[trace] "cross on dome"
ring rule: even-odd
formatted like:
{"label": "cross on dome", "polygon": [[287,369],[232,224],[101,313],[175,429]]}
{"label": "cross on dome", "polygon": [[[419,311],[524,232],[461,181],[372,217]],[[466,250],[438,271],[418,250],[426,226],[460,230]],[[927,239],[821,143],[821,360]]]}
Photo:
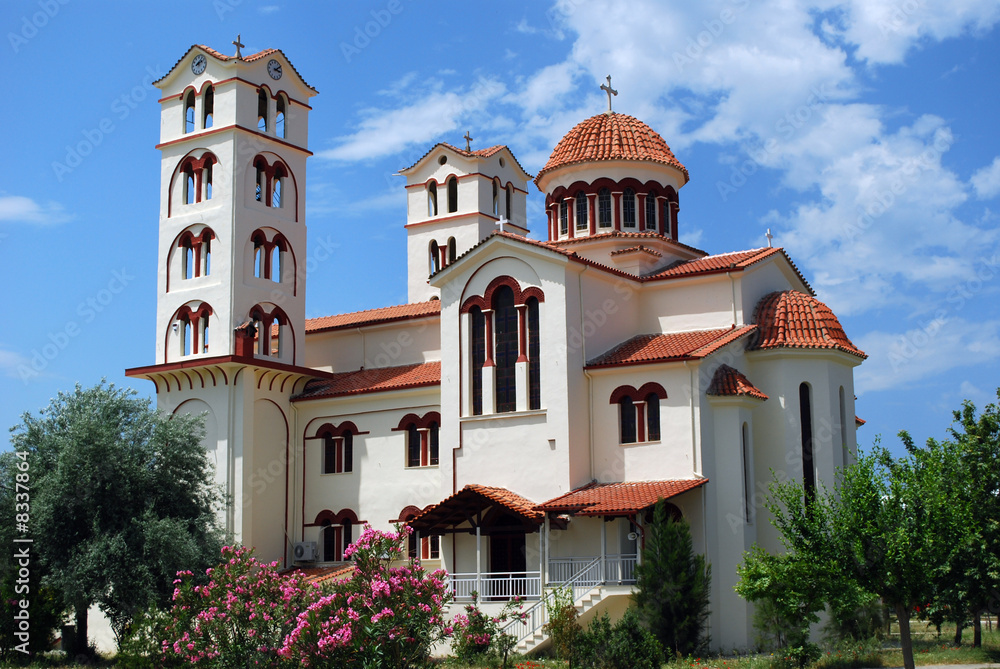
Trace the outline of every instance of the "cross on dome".
{"label": "cross on dome", "polygon": [[607,93],[608,99],[608,109],[607,114],[613,114],[612,105],[612,100],[611,102],[612,95],[617,96],[618,91],[611,87],[611,75],[607,75],[607,85],[602,84],[600,88]]}
{"label": "cross on dome", "polygon": [[237,39],[231,43],[236,46],[237,50],[235,57],[238,60],[242,59],[241,49],[245,47],[245,45],[241,43],[241,34],[238,34]]}
{"label": "cross on dome", "polygon": [[470,134],[468,130],[464,136],[465,141],[466,139],[466,151],[471,151],[471,142],[474,138],[470,136]]}

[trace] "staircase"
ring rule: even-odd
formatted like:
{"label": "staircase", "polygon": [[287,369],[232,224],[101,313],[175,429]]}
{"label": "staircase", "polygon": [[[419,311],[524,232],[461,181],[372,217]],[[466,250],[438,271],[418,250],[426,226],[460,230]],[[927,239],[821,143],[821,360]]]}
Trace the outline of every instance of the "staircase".
{"label": "staircase", "polygon": [[[516,647],[517,652],[523,654],[528,654],[534,651],[547,641],[549,637],[543,630],[544,622],[543,625],[529,633],[520,639]],[[584,594],[581,598],[574,600],[574,604],[577,611],[578,617],[582,617],[585,613],[593,608],[604,598],[602,586],[595,586]]]}

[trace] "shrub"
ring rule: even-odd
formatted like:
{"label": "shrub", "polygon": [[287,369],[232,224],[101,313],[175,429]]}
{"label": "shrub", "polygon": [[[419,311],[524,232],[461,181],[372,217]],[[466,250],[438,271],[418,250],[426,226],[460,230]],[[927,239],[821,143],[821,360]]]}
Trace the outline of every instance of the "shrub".
{"label": "shrub", "polygon": [[465,605],[465,613],[456,615],[452,620],[453,630],[452,650],[459,661],[472,664],[490,663],[497,662],[503,667],[507,667],[507,659],[517,642],[517,636],[503,631],[509,622],[526,619],[522,612],[523,598],[515,597],[506,603],[498,615],[490,617],[478,607],[479,598],[477,592],[472,592],[472,604]]}
{"label": "shrub", "polygon": [[549,605],[548,620],[543,630],[551,639],[556,658],[560,660],[570,660],[582,629],[577,620],[578,614],[572,598],[572,589],[568,587],[561,587],[554,590],[553,599]]}
{"label": "shrub", "polygon": [[659,669],[663,659],[663,648],[654,635],[642,626],[636,610],[630,607],[618,623],[612,627],[607,613],[593,620],[587,630],[580,633],[572,662],[573,666],[583,669]]}

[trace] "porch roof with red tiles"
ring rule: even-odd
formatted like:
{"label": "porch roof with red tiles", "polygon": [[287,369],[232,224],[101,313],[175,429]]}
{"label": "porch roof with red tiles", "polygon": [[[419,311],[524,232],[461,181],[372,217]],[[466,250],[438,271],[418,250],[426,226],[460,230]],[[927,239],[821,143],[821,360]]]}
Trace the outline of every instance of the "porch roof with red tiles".
{"label": "porch roof with red tiles", "polygon": [[525,524],[537,527],[544,520],[544,514],[536,508],[536,503],[505,488],[475,484],[468,484],[456,493],[428,508],[409,521],[408,526],[421,532],[453,527],[472,520],[473,516],[478,514],[490,507],[496,505],[520,517]]}
{"label": "porch roof with red tiles", "polygon": [[724,346],[737,340],[755,331],[757,326],[753,325],[746,325],[739,328],[730,328],[663,334],[646,334],[636,336],[620,344],[607,352],[588,362],[587,369],[689,360],[703,358],[715,352]]}
{"label": "porch roof with red tiles", "polygon": [[314,566],[308,567],[302,566],[298,566],[282,571],[283,575],[301,575],[307,583],[319,584],[333,580],[342,580],[352,575],[355,568],[353,564],[336,564],[327,566]]}
{"label": "porch roof with red tiles", "polygon": [[727,365],[723,364],[718,367],[706,395],[725,396],[747,396],[762,400],[767,400],[768,396],[751,383],[743,373]]}
{"label": "porch roof with red tiles", "polygon": [[611,516],[632,514],[652,506],[660,499],[670,499],[708,483],[708,478],[628,482],[602,483],[594,482],[548,501],[535,507],[540,511],[553,512],[563,512],[584,516]]}
{"label": "porch roof with red tiles", "polygon": [[308,319],[305,323],[305,333],[315,333],[350,328],[354,328],[397,321],[436,316],[440,314],[441,304],[439,299],[430,301],[383,307],[348,313]]}
{"label": "porch roof with red tiles", "polygon": [[441,377],[441,361],[434,361],[393,367],[371,368],[333,374],[331,378],[318,379],[308,382],[303,392],[291,398],[293,402],[325,398],[414,388],[439,385]]}

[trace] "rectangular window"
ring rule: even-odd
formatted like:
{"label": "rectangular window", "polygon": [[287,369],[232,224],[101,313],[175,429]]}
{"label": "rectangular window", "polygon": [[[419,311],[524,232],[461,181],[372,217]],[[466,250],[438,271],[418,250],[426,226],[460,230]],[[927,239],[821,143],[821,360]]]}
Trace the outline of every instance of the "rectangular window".
{"label": "rectangular window", "polygon": [[496,413],[516,411],[516,380],[515,365],[518,355],[518,315],[514,303],[513,291],[508,286],[503,286],[495,293],[495,332],[496,344],[495,349]]}
{"label": "rectangular window", "polygon": [[635,406],[632,399],[627,396],[619,400],[620,412],[620,429],[621,443],[626,444],[635,443],[637,439],[636,422],[636,413]]}
{"label": "rectangular window", "polygon": [[433,536],[421,538],[421,555],[423,560],[435,560],[440,559],[440,537],[435,535]]}
{"label": "rectangular window", "polygon": [[353,447],[352,440],[354,436],[347,432],[341,437],[326,436],[324,440],[323,465],[322,471],[324,474],[343,473],[352,472]]}
{"label": "rectangular window", "polygon": [[410,424],[407,430],[407,467],[417,467],[421,466],[422,437],[421,433],[414,424]]}
{"label": "rectangular window", "polygon": [[659,402],[660,398],[654,393],[650,393],[646,399],[647,421],[647,441],[659,441],[661,437],[660,432],[660,415]]}

